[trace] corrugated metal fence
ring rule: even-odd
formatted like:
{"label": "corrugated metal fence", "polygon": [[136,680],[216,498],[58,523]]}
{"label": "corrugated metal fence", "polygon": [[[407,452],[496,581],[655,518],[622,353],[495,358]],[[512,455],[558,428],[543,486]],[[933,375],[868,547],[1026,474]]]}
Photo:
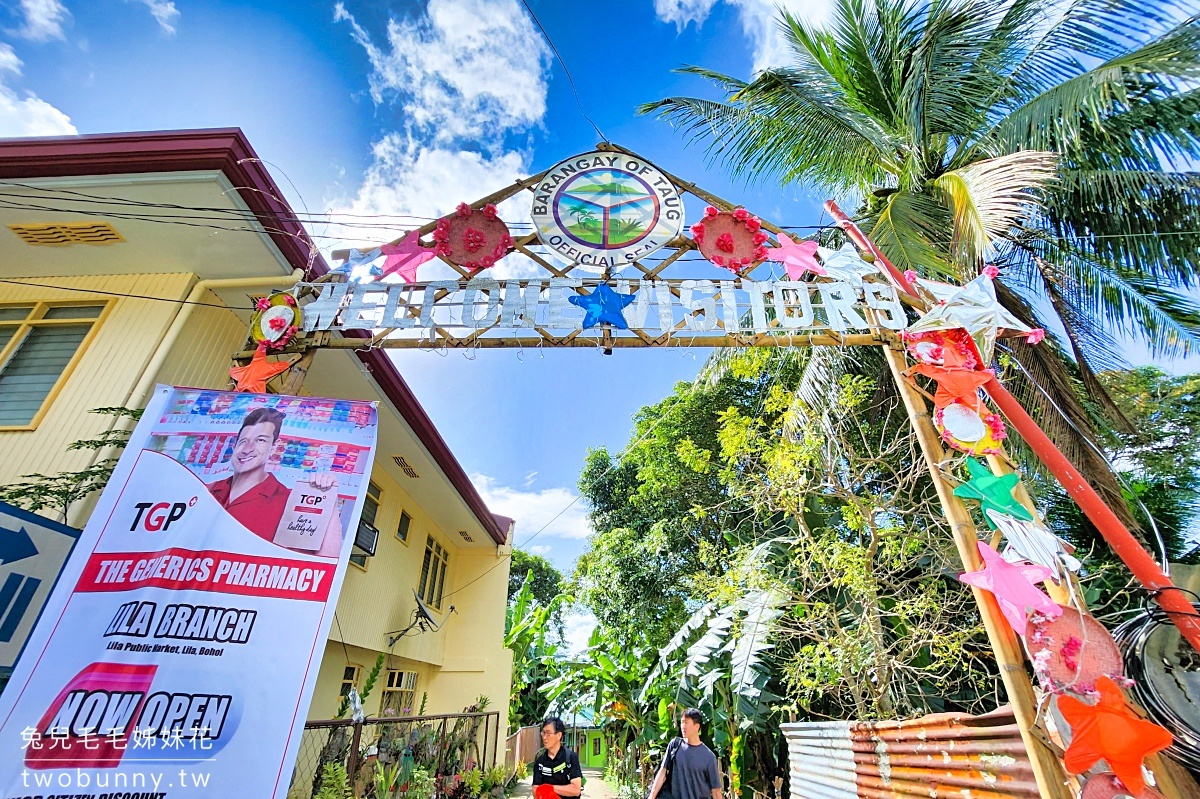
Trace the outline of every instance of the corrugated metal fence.
{"label": "corrugated metal fence", "polygon": [[976,799],[1038,798],[1039,792],[1012,712],[1007,706],[987,715],[939,714],[908,721],[868,722],[813,722],[782,725],[789,746],[790,786],[792,799],[941,799],[969,797]]}

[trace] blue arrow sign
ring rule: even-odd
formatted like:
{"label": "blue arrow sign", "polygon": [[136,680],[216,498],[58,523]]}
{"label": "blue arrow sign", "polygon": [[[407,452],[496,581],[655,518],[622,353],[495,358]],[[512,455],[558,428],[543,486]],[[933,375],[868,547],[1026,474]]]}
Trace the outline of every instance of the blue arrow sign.
{"label": "blue arrow sign", "polygon": [[38,549],[23,526],[17,531],[0,529],[0,565],[12,563],[38,554]]}

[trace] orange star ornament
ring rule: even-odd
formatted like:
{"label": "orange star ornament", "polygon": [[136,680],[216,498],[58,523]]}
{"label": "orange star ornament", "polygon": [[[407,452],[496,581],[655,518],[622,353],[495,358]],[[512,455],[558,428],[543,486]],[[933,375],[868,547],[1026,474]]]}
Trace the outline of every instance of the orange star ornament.
{"label": "orange star ornament", "polygon": [[1133,795],[1139,795],[1145,787],[1142,765],[1144,758],[1171,745],[1174,737],[1166,729],[1137,717],[1127,708],[1120,690],[1111,678],[1102,675],[1095,684],[1101,698],[1094,706],[1069,696],[1060,696],[1057,706],[1072,729],[1072,739],[1063,759],[1064,765],[1071,774],[1082,774],[1103,758],[1117,777]]}
{"label": "orange star ornament", "polygon": [[260,346],[256,351],[249,364],[245,366],[230,368],[229,373],[230,377],[236,381],[236,390],[251,393],[265,393],[267,381],[290,368],[291,364],[287,361],[275,362],[266,361],[265,347]]}

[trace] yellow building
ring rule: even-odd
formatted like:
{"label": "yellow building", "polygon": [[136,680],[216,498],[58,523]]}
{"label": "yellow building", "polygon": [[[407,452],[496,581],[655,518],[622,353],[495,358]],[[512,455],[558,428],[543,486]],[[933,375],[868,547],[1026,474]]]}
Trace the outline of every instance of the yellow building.
{"label": "yellow building", "polygon": [[[226,388],[231,354],[242,349],[253,298],[328,269],[239,129],[0,140],[0,484],[12,483],[24,474],[81,469],[105,453],[66,450],[70,442],[99,434],[115,422],[87,410],[107,406],[143,407],[155,382],[198,387]],[[506,730],[512,654],[502,647],[512,521],[491,513],[384,351],[319,351],[305,382],[305,394],[380,401],[379,442],[365,518],[381,531],[374,557],[356,549],[343,586],[310,712],[310,719],[330,719],[350,685],[359,686],[381,652],[388,655],[385,670],[364,708],[368,716],[385,713],[456,713],[486,695]],[[391,639],[413,619],[415,589],[431,608],[439,630]],[[76,503],[66,522],[77,527],[85,524],[91,503]]]}

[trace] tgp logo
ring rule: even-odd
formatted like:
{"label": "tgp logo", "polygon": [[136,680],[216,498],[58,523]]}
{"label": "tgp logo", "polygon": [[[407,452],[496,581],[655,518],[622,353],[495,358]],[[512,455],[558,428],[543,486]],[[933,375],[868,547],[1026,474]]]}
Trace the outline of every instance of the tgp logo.
{"label": "tgp logo", "polygon": [[131,533],[141,527],[149,532],[165,531],[175,522],[182,518],[187,509],[197,503],[197,497],[192,497],[188,503],[178,502],[171,503],[167,502],[140,502],[135,505],[136,513],[130,528]]}

